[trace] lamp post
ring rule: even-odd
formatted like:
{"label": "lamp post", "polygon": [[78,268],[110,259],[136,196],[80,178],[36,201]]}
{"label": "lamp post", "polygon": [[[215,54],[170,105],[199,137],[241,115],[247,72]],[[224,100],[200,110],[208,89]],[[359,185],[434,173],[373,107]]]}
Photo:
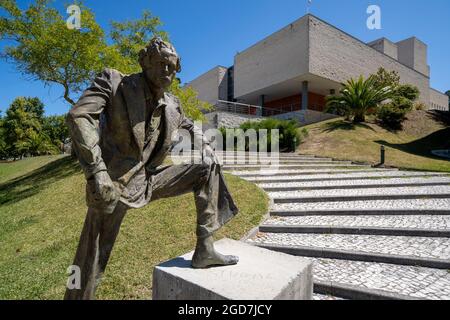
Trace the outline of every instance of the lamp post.
{"label": "lamp post", "polygon": [[292,151],[295,152],[296,152],[297,137],[294,137],[293,140],[293,144]]}
{"label": "lamp post", "polygon": [[385,146],[383,145],[381,146],[380,155],[380,166],[384,166],[385,164]]}

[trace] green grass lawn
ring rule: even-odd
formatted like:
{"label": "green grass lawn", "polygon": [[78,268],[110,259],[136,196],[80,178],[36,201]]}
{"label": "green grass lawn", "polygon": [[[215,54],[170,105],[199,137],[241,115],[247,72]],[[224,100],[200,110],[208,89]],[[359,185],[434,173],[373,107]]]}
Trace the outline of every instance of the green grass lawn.
{"label": "green grass lawn", "polygon": [[23,160],[7,163],[0,163],[0,184],[12,179],[16,178],[22,175],[27,172],[37,169],[53,161],[59,157],[63,157],[62,155],[60,156],[45,156],[33,158],[27,158]]}
{"label": "green grass lawn", "polygon": [[[67,277],[66,270],[72,261],[86,212],[85,197],[85,181],[77,162],[68,157],[55,156],[29,159],[14,163],[0,164],[0,299],[62,299]],[[129,211],[124,221],[103,281],[98,291],[97,299],[147,299],[151,298],[152,268],[161,262],[192,250],[195,245],[195,207],[192,193],[175,198],[157,201],[142,209]],[[217,238],[228,237],[234,239],[239,239],[255,226],[260,223],[268,208],[268,198],[262,190],[252,184],[233,176],[226,175],[227,182],[241,213],[217,234]]]}
{"label": "green grass lawn", "polygon": [[415,111],[408,115],[408,119],[404,124],[403,130],[395,132],[386,130],[369,119],[368,123],[364,123],[355,125],[342,119],[330,120],[306,126],[309,132],[308,136],[298,149],[301,154],[309,154],[326,157],[331,157],[336,159],[358,161],[377,165],[380,161],[380,145],[386,146],[386,165],[406,169],[417,170],[450,172],[450,161],[433,156],[431,150],[450,148],[450,126],[443,121],[436,121],[438,114],[422,111]]}

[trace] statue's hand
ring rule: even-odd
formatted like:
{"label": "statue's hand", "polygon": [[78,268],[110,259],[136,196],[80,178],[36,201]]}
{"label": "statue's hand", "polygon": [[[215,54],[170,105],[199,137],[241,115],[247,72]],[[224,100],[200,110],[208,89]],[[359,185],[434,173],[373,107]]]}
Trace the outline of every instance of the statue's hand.
{"label": "statue's hand", "polygon": [[100,171],[94,175],[93,179],[88,180],[87,189],[88,187],[88,194],[89,204],[97,209],[101,209],[107,213],[112,213],[120,197],[120,196],[115,187],[114,184],[109,175],[106,171]]}

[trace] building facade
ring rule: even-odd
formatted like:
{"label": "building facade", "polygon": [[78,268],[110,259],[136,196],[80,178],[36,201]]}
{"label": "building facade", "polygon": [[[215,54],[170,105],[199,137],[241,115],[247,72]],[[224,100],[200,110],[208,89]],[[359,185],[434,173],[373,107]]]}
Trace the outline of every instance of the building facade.
{"label": "building facade", "polygon": [[227,111],[252,114],[259,116],[270,116],[276,114],[310,110],[321,112],[325,109],[325,96],[339,92],[341,83],[361,75],[366,77],[377,72],[380,67],[390,71],[397,71],[401,78],[401,82],[417,86],[420,91],[419,101],[423,103],[430,109],[449,110],[448,96],[430,87],[430,68],[427,62],[427,45],[414,37],[395,43],[385,38],[379,39],[369,43],[365,43],[312,15],[308,14],[236,55],[233,66],[229,68],[221,66],[216,67],[187,84],[197,90],[201,99],[219,107],[226,101],[235,103],[234,108],[227,104]]}

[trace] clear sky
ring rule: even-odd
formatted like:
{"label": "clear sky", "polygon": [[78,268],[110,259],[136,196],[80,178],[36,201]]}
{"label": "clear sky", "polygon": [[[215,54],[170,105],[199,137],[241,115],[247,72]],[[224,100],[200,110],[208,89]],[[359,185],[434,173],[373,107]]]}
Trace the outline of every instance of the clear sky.
{"label": "clear sky", "polygon": [[[217,65],[232,66],[235,53],[244,49],[301,17],[306,13],[307,0],[175,0],[84,0],[85,4],[93,9],[100,24],[107,29],[111,20],[121,21],[140,17],[142,10],[147,9],[161,18],[164,24],[163,29],[169,32],[170,38],[182,58],[183,69],[180,76],[184,84]],[[312,0],[311,13],[362,40],[367,42],[384,36],[395,42],[413,36],[417,37],[428,45],[428,57],[431,68],[431,87],[444,92],[450,89],[450,0]],[[61,98],[62,90],[59,86],[44,87],[41,82],[31,82],[17,72],[12,65],[0,60],[0,110],[5,110],[16,96],[37,96],[46,104],[46,114],[60,114],[68,111],[69,105]],[[382,16],[382,30],[369,30],[366,25],[367,15],[366,10],[369,5],[380,5]],[[71,3],[71,0],[58,1],[54,4],[64,13],[64,4]],[[18,0],[20,7],[26,7],[31,0]]]}

